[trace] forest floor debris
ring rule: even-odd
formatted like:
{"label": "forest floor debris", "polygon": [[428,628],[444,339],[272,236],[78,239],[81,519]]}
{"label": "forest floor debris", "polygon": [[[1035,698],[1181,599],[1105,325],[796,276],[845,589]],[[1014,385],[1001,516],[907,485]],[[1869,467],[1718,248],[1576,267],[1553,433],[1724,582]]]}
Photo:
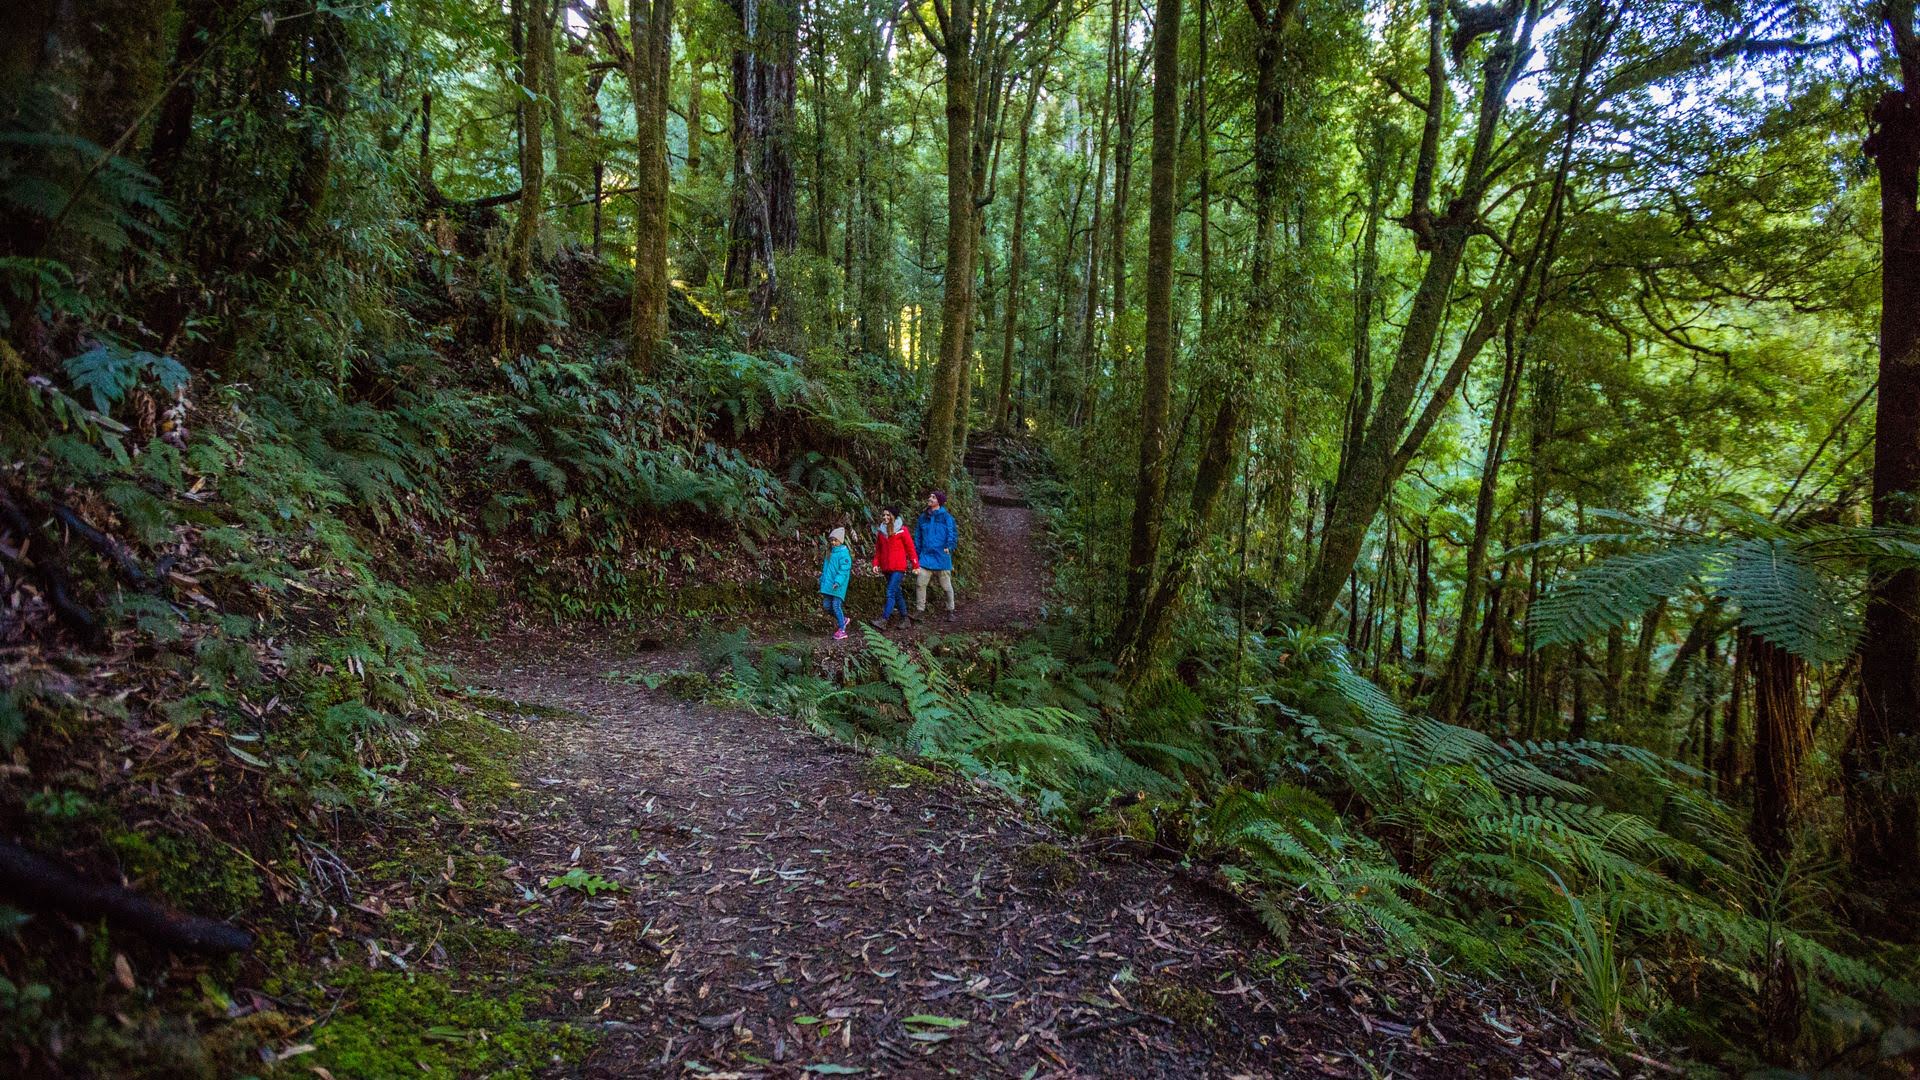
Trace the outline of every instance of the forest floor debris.
{"label": "forest floor debris", "polygon": [[[508,930],[571,949],[574,1022],[604,1032],[579,1073],[588,1076],[1109,1076],[1611,1076],[1608,1066],[1578,1047],[1572,1027],[1507,992],[1386,957],[1304,914],[1282,951],[1221,899],[1192,885],[1171,866],[1111,857],[1024,817],[999,795],[958,780],[919,782],[867,755],[778,719],[683,699],[657,683],[607,672],[666,674],[696,664],[691,653],[670,648],[635,654],[613,641],[550,632],[448,646],[462,676],[494,696],[532,749],[523,765],[532,794],[501,830],[512,877],[536,900],[502,919]],[[1013,629],[1038,616],[1043,584],[1031,510],[994,504],[976,531],[994,575],[964,609],[962,631]]]}

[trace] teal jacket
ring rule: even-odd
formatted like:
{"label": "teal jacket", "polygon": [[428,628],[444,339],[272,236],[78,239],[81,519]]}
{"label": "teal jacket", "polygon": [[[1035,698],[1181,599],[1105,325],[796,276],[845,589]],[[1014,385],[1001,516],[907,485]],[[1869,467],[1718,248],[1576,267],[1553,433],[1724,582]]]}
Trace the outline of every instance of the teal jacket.
{"label": "teal jacket", "polygon": [[845,599],[851,571],[852,561],[850,551],[845,544],[830,549],[821,571],[819,582],[819,590],[821,594]]}

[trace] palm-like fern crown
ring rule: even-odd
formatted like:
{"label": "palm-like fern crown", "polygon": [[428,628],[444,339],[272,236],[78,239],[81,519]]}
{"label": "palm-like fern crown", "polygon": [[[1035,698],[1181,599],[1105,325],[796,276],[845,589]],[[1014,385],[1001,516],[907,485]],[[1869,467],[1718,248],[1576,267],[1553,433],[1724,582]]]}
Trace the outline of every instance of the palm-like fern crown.
{"label": "palm-like fern crown", "polygon": [[1536,642],[1541,646],[1579,642],[1643,615],[1654,603],[1697,591],[1726,605],[1742,629],[1814,664],[1826,663],[1852,654],[1859,629],[1860,595],[1870,576],[1920,564],[1920,530],[1829,525],[1793,526],[1729,510],[1711,534],[1683,530],[1626,515],[1602,514],[1629,527],[1621,532],[1571,535],[1509,550],[1509,558],[1544,548],[1597,546],[1609,552],[1548,591],[1529,615]]}

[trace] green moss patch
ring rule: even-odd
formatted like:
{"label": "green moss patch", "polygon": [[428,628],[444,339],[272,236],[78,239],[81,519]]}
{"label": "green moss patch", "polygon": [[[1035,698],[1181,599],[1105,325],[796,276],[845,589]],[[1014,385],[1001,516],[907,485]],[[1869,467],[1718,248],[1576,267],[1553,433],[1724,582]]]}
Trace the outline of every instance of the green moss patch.
{"label": "green moss patch", "polygon": [[1169,976],[1155,975],[1141,980],[1133,995],[1142,1008],[1180,1024],[1191,1026],[1210,1026],[1214,1018],[1215,1002],[1213,996],[1205,990]]}
{"label": "green moss patch", "polygon": [[1038,842],[1021,849],[1016,856],[1016,862],[1036,883],[1052,887],[1067,887],[1076,884],[1080,877],[1080,866],[1062,847],[1048,842]]}
{"label": "green moss patch", "polygon": [[286,1075],[310,1075],[311,1065],[322,1065],[341,1077],[418,1076],[444,1078],[479,1075],[503,1078],[532,1077],[553,1067],[581,1059],[593,1043],[592,1035],[567,1023],[536,1018],[551,987],[508,980],[468,980],[459,985],[441,976],[344,968],[324,978],[328,993],[343,995],[341,1009],[312,1036],[318,1053],[292,1061]]}
{"label": "green moss patch", "polygon": [[863,776],[869,786],[877,788],[896,787],[938,787],[942,781],[939,774],[923,766],[909,762],[895,756],[882,754],[868,759],[862,766]]}

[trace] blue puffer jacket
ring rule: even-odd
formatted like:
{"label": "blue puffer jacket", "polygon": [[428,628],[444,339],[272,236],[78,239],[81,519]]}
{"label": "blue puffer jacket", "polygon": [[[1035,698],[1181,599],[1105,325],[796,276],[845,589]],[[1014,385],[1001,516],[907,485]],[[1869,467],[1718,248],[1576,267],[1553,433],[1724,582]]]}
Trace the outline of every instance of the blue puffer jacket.
{"label": "blue puffer jacket", "polygon": [[819,592],[824,595],[845,599],[850,576],[852,561],[850,551],[845,544],[831,548],[824,562],[819,581]]}
{"label": "blue puffer jacket", "polygon": [[914,531],[922,569],[933,571],[953,569],[952,549],[957,548],[958,532],[956,519],[942,506],[938,509],[922,512],[918,517]]}

